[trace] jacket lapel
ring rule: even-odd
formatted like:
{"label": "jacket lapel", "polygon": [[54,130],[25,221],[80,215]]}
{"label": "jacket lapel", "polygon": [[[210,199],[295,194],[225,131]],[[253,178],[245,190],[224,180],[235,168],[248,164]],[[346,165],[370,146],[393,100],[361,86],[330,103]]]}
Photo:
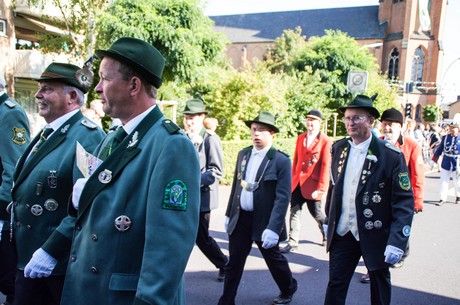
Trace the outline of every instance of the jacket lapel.
{"label": "jacket lapel", "polygon": [[[31,154],[28,160],[22,163],[23,166],[18,174],[17,183],[21,182],[40,161],[47,155],[62,143],[66,138],[67,134],[71,127],[83,117],[82,113],[79,111],[70,118],[56,130],[54,132],[43,144],[37,152]],[[22,156],[27,158],[31,150],[40,137],[40,132],[29,146],[26,153]]]}
{"label": "jacket lapel", "polygon": [[77,220],[81,217],[91,204],[93,200],[106,186],[111,185],[115,179],[122,170],[135,156],[141,152],[141,149],[137,147],[138,144],[150,129],[163,115],[157,106],[143,119],[132,133],[125,138],[99,167],[95,171],[89,178],[84,189],[83,189],[79,203],[79,206]]}

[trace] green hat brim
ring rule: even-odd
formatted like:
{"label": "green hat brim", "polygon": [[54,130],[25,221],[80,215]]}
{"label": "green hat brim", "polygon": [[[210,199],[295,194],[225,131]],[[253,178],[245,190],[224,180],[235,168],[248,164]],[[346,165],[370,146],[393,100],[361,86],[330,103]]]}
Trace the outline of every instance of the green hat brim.
{"label": "green hat brim", "polygon": [[266,125],[270,127],[271,129],[277,133],[279,132],[279,129],[275,126],[271,124],[259,121],[251,120],[247,120],[249,121],[245,121],[246,126],[250,128],[251,128],[252,123],[256,123]]}

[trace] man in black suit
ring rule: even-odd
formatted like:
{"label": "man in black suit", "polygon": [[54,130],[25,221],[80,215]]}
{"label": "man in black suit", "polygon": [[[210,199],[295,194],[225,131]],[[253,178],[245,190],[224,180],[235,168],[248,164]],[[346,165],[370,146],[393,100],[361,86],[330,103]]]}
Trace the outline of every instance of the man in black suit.
{"label": "man in black suit", "polygon": [[193,143],[199,158],[201,175],[200,192],[200,218],[197,236],[196,243],[199,248],[203,253],[219,270],[217,280],[221,282],[224,281],[225,273],[225,266],[227,263],[227,258],[223,253],[213,237],[209,235],[209,227],[211,210],[218,208],[219,201],[218,196],[219,181],[223,174],[223,155],[221,143],[219,136],[212,131],[206,130],[203,125],[203,121],[207,113],[203,100],[193,99],[187,102],[184,111],[184,126],[187,131],[187,135]]}
{"label": "man in black suit", "polygon": [[371,133],[372,125],[379,116],[378,110],[374,108],[372,98],[359,94],[350,105],[339,109],[344,112],[343,121],[350,137],[338,141],[332,146],[331,182],[326,203],[326,213],[328,217],[328,228],[327,249],[330,254],[329,280],[324,305],[344,305],[350,281],[361,255],[368,269],[371,281],[371,305],[391,303],[391,285],[389,267],[401,259],[410,235],[414,206],[414,201],[407,167],[402,152],[391,144],[378,138]]}
{"label": "man in black suit", "polygon": [[223,294],[219,301],[219,305],[234,305],[238,287],[247,257],[254,241],[256,243],[273,277],[281,292],[274,300],[272,304],[289,304],[297,288],[297,282],[293,277],[287,260],[280,251],[278,242],[281,234],[286,239],[286,233],[283,229],[291,192],[291,162],[287,155],[275,149],[272,144],[274,134],[280,130],[274,125],[274,116],[266,111],[262,111],[255,119],[245,122],[250,129],[253,145],[244,149],[239,152],[230,196],[226,214],[226,230],[229,235],[229,249],[230,257],[225,278]]}

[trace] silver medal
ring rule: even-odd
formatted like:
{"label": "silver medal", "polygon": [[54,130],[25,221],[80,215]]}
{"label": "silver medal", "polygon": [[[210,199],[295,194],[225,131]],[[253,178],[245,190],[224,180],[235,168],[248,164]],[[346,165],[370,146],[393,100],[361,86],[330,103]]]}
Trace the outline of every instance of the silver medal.
{"label": "silver medal", "polygon": [[34,204],[31,208],[30,210],[31,212],[34,216],[38,216],[42,215],[43,211],[43,208],[38,204]]}
{"label": "silver medal", "polygon": [[112,172],[110,170],[106,169],[105,170],[99,173],[98,178],[101,183],[106,184],[110,182],[112,178]]}
{"label": "silver medal", "polygon": [[368,205],[369,201],[369,197],[366,193],[364,196],[363,194],[363,205]]}
{"label": "silver medal", "polygon": [[363,212],[364,216],[367,218],[371,218],[373,215],[373,213],[371,209],[365,209]]}
{"label": "silver medal", "polygon": [[47,199],[44,204],[45,209],[52,212],[57,210],[58,206],[59,206],[56,200],[52,199]]}
{"label": "silver medal", "polygon": [[374,223],[374,227],[377,229],[383,228],[382,227],[382,222],[380,220],[376,220]]}
{"label": "silver medal", "polygon": [[373,229],[374,224],[373,223],[372,221],[367,221],[365,224],[365,228],[369,230]]}
{"label": "silver medal", "polygon": [[380,203],[381,201],[381,196],[378,194],[374,194],[372,197],[372,201],[375,203]]}
{"label": "silver medal", "polygon": [[125,215],[121,215],[116,218],[114,222],[115,227],[118,231],[123,232],[127,231],[130,227],[131,225],[131,221],[129,217]]}

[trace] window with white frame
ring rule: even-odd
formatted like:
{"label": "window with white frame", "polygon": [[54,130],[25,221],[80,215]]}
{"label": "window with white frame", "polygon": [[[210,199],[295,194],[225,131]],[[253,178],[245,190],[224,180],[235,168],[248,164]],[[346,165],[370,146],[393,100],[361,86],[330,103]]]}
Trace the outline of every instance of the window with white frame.
{"label": "window with white frame", "polygon": [[0,35],[5,36],[6,36],[6,20],[4,19],[0,19]]}

